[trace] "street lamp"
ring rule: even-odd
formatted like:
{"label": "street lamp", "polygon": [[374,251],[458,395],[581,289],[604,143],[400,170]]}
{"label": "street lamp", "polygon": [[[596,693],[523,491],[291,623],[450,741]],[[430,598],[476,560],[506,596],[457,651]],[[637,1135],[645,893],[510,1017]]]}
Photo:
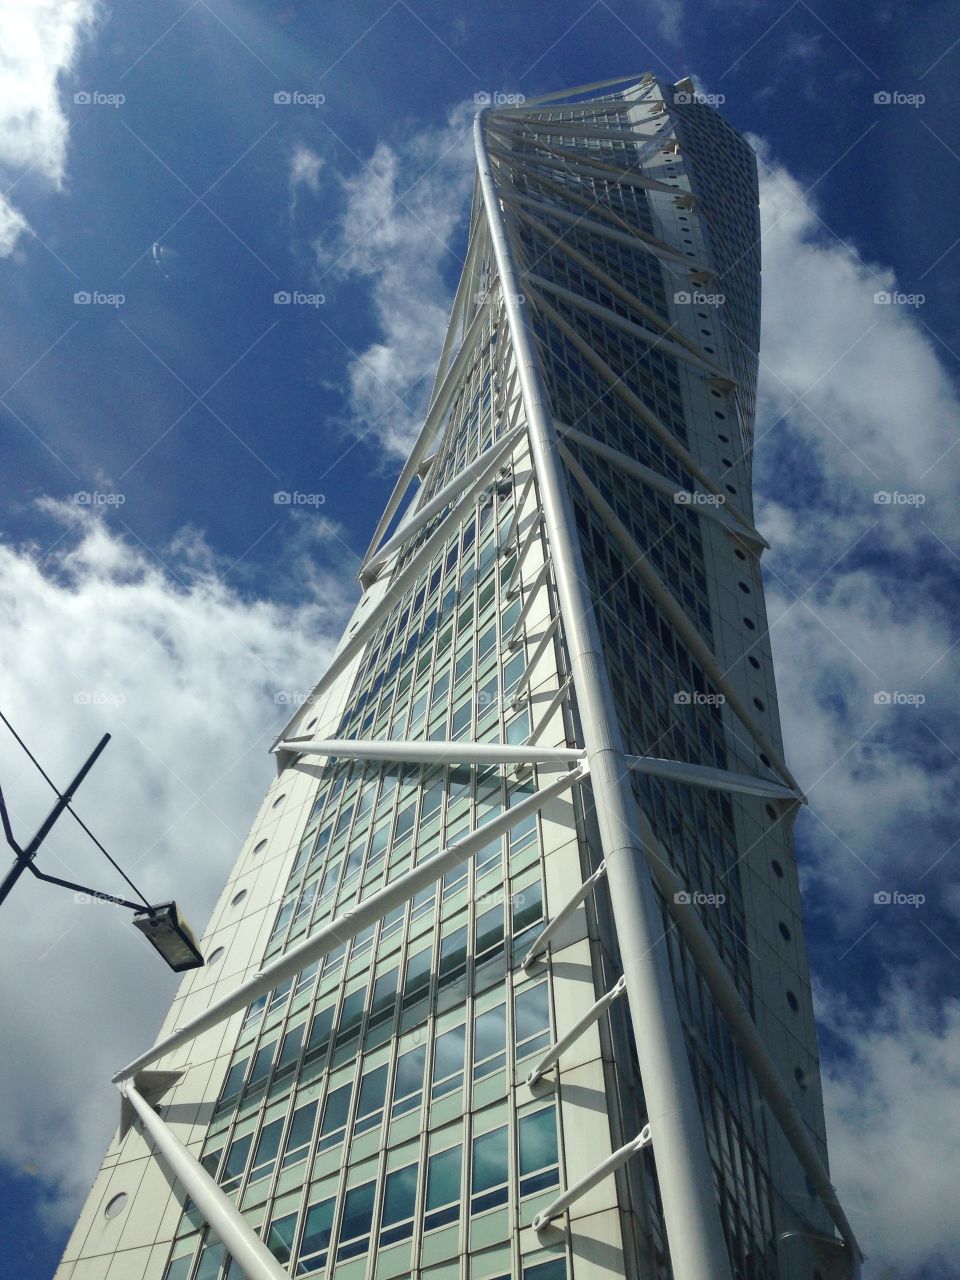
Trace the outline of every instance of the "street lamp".
{"label": "street lamp", "polygon": [[[69,806],[75,792],[110,739],[110,734],[104,734],[64,793],[58,790],[1,711],[0,717],[57,795],[57,801],[31,841],[23,849],[14,837],[3,795],[0,789],[0,820],[6,841],[17,857],[14,864],[0,883],[0,905],[5,900],[22,874],[28,871],[37,879],[81,892],[95,899],[134,910],[134,924],[175,973],[204,966],[205,961],[190,928],[180,917],[174,901],[152,906]],[[67,809],[140,898],[143,905],[58,877],[41,872],[34,861],[41,844],[60,816]]]}
{"label": "street lamp", "polygon": [[168,902],[149,909],[137,911],[133,920],[134,926],[141,931],[155,949],[174,972],[181,972],[203,966],[205,962],[192,932],[187,924],[180,920],[175,902]]}

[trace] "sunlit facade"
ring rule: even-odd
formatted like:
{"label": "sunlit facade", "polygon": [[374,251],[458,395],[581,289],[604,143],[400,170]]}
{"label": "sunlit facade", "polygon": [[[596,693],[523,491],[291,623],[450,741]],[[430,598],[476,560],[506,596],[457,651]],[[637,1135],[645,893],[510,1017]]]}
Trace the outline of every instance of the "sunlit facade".
{"label": "sunlit facade", "polygon": [[[428,414],[363,566],[364,594],[328,671],[277,741],[278,772],[203,937],[207,966],[186,976],[154,1050],[124,1076],[125,1122],[111,1146],[58,1271],[58,1280],[252,1280],[280,1275],[358,1280],[578,1280],[622,1276],[646,1280],[822,1280],[854,1274],[855,1249],[840,1208],[825,1206],[826,1156],[817,1051],[791,828],[801,797],[784,763],[759,564],[764,542],[752,525],[751,457],[759,323],[760,255],[755,158],[743,140],[687,81],[667,86],[649,77],[480,112],[470,241]],[[268,1247],[245,1260],[212,1224],[208,1204]],[[206,1011],[237,990],[256,995],[219,1017]],[[272,968],[297,949],[295,970],[272,983]],[[358,912],[373,900],[375,919],[357,929]],[[173,1172],[160,1140],[185,1157]],[[220,1189],[197,1180],[195,1160]]]}

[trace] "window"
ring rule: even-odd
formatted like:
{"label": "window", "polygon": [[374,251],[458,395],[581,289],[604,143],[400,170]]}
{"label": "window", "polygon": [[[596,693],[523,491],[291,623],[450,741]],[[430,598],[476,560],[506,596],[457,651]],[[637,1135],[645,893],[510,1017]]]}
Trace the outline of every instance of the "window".
{"label": "window", "polygon": [[330,1091],[326,1099],[318,1144],[318,1151],[324,1151],[341,1143],[345,1135],[345,1128],[349,1113],[353,1084],[349,1083]]}
{"label": "window", "polygon": [[392,1017],[396,999],[399,970],[395,968],[377,979],[374,988],[369,1023],[371,1027],[388,1020]]}
{"label": "window", "polygon": [[225,1246],[219,1242],[207,1245],[202,1251],[194,1280],[217,1280],[226,1254]]}
{"label": "window", "polygon": [[467,956],[467,930],[465,926],[441,939],[438,972],[438,987],[442,988],[460,977],[466,972]]}
{"label": "window", "polygon": [[513,895],[512,902],[512,926],[515,943],[520,936],[534,924],[539,922],[543,919],[542,883],[538,880]]}
{"label": "window", "polygon": [[428,994],[431,980],[432,956],[432,948],[429,947],[411,956],[407,961],[402,1004],[405,1009],[409,1007]]}
{"label": "window", "polygon": [[239,1092],[249,1061],[249,1057],[245,1057],[230,1067],[223,1089],[220,1101],[221,1105]]}
{"label": "window", "polygon": [[287,1139],[282,1164],[283,1169],[305,1158],[308,1152],[318,1108],[318,1103],[314,1100],[296,1109],[293,1114],[290,1130]]}
{"label": "window", "polygon": [[346,996],[343,1001],[337,1034],[336,1043],[338,1048],[358,1036],[363,1016],[365,997],[365,992],[362,988]]}
{"label": "window", "polygon": [[556,1127],[554,1110],[552,1106],[543,1110],[523,1116],[518,1120],[519,1150],[520,1192],[521,1197],[559,1184],[559,1172]]}
{"label": "window", "polygon": [[357,1256],[368,1249],[373,1212],[376,1182],[372,1181],[347,1192],[344,1203],[344,1209],[340,1227],[339,1244],[336,1256],[338,1262]]}
{"label": "window", "polygon": [[306,1053],[306,1059],[315,1058],[326,1052],[329,1042],[333,1022],[334,1006],[329,1006],[316,1012],[311,1025],[310,1034],[307,1042]]}
{"label": "window", "polygon": [[413,1164],[388,1175],[385,1180],[384,1195],[379,1241],[380,1248],[408,1238],[412,1235],[418,1176],[418,1164]]}
{"label": "window", "polygon": [[473,1077],[476,1081],[505,1066],[506,1024],[506,1006],[502,1004],[476,1017],[474,1025],[474,1068]]}
{"label": "window", "polygon": [[566,1265],[563,1258],[556,1258],[548,1261],[523,1268],[523,1280],[566,1280]]}
{"label": "window", "polygon": [[125,1207],[128,1201],[128,1194],[125,1192],[120,1192],[112,1197],[104,1209],[104,1216],[110,1220],[120,1214]]}
{"label": "window", "polygon": [[454,1090],[462,1089],[466,1027],[462,1025],[436,1037],[431,1098],[435,1100]]}
{"label": "window", "polygon": [[361,1080],[357,1113],[354,1130],[355,1135],[369,1130],[379,1125],[382,1120],[387,1083],[388,1065],[384,1064],[366,1073]]}
{"label": "window", "polygon": [[428,1164],[424,1228],[425,1232],[458,1220],[461,1211],[460,1200],[461,1168],[461,1149],[459,1145],[430,1157]]}
{"label": "window", "polygon": [[252,1134],[248,1134],[233,1140],[230,1147],[221,1177],[221,1188],[226,1192],[234,1190],[239,1186],[246,1163],[247,1156],[252,1142]]}
{"label": "window", "polygon": [[279,1118],[264,1126],[257,1144],[250,1177],[250,1183],[269,1176],[272,1171],[279,1147],[283,1126],[283,1119]]}
{"label": "window", "polygon": [[396,1074],[394,1083],[392,1116],[396,1117],[419,1107],[421,1103],[426,1050],[423,1044],[399,1056],[397,1061]]}
{"label": "window", "polygon": [[335,1198],[330,1198],[311,1207],[307,1211],[297,1270],[299,1276],[322,1270],[326,1267],[329,1244],[332,1232]]}
{"label": "window", "polygon": [[260,1048],[256,1055],[248,1083],[251,1087],[265,1079],[269,1074],[277,1042],[274,1040],[269,1044]]}
{"label": "window", "polygon": [[506,1125],[475,1138],[473,1142],[473,1166],[471,1186],[471,1213],[479,1213],[505,1203],[508,1197],[508,1131]]}
{"label": "window", "polygon": [[502,947],[504,932],[504,915],[502,902],[478,915],[476,921],[476,942],[475,951],[476,963],[480,964],[494,956]]}
{"label": "window", "polygon": [[277,1075],[293,1068],[299,1055],[300,1049],[303,1039],[306,1024],[302,1023],[285,1034],[282,1041],[281,1048],[277,1063]]}
{"label": "window", "polygon": [[545,1047],[550,1043],[550,1027],[548,989],[545,981],[535,986],[523,989],[515,998],[515,1038],[517,1059]]}

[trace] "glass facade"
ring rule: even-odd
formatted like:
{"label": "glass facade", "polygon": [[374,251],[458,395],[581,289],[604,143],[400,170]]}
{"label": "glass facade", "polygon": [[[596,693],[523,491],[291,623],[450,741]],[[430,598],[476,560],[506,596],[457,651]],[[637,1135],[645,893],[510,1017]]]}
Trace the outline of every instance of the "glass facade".
{"label": "glass facade", "polygon": [[[465,862],[249,1005],[219,1062],[196,1154],[291,1277],[560,1280],[615,1274],[662,1280],[673,1275],[649,1147],[553,1232],[535,1233],[532,1217],[644,1126],[644,1094],[626,1002],[619,1002],[534,1089],[525,1080],[541,1055],[622,973],[607,891],[602,883],[542,961],[522,966],[533,939],[602,857],[586,787],[516,824]],[[745,142],[715,111],[650,78],[613,93],[488,116],[488,142],[558,434],[655,573],[657,589],[635,567],[573,471],[567,473],[581,553],[627,751],[772,778],[776,764],[727,704],[663,601],[667,592],[697,630],[775,744],[779,730],[756,547],[690,501],[670,500],[667,490],[704,495],[699,468],[717,479],[714,508],[726,501],[750,521],[750,461],[759,318],[759,260],[755,162]],[[287,737],[574,747],[581,740],[536,480],[523,433],[466,502],[456,493],[388,559],[361,605],[376,617],[345,675],[293,718]],[[465,765],[455,748],[431,764],[328,758],[305,774],[290,756],[264,809],[282,811],[289,776],[311,789],[255,959],[261,968],[430,857],[535,793],[561,766]],[[811,1132],[823,1147],[816,1050],[787,808],[637,773],[635,794],[787,1080]],[[827,1232],[829,1224],[798,1169],[663,902],[664,939],[704,1123],[733,1275],[750,1280],[812,1280],[811,1256],[790,1232]],[[526,418],[483,207],[475,198],[468,259],[451,322],[459,354],[441,369],[434,428],[422,451],[420,508]],[[236,1268],[188,1201],[143,1275],[161,1280],[239,1280]],[[224,895],[229,902],[265,846],[256,826]],[[646,483],[568,429],[654,472],[664,484]]]}

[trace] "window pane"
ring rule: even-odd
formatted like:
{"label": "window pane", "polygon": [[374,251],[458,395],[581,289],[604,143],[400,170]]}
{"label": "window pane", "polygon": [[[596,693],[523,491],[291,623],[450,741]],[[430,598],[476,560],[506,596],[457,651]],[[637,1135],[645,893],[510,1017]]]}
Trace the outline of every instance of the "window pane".
{"label": "window pane", "polygon": [[329,1094],[325,1104],[319,1149],[325,1149],[339,1140],[339,1136],[329,1136],[338,1134],[345,1124],[348,1116],[353,1085],[349,1083],[333,1091]]}
{"label": "window pane", "polygon": [[257,1146],[254,1158],[254,1167],[256,1168],[274,1160],[277,1154],[283,1125],[283,1119],[278,1119],[263,1127]]}
{"label": "window pane", "polygon": [[504,1053],[506,1038],[506,1005],[500,1005],[476,1018],[475,1025],[474,1061],[478,1063],[498,1053]]}
{"label": "window pane", "polygon": [[307,1054],[317,1054],[326,1049],[328,1044],[333,1021],[334,1012],[332,1006],[319,1010],[314,1016],[307,1045]]}
{"label": "window pane", "polygon": [[432,961],[432,948],[427,949],[411,956],[407,963],[403,1002],[406,1007],[427,993],[430,984]]}
{"label": "window pane", "polygon": [[[436,1042],[433,1073],[434,1097],[451,1089],[458,1087],[459,1075],[463,1071],[465,1043],[465,1026],[461,1026],[439,1036]],[[442,1081],[446,1083],[439,1091],[435,1086]]]}
{"label": "window pane", "polygon": [[400,1107],[399,1110],[407,1110],[419,1102],[419,1093],[422,1089],[426,1050],[426,1046],[422,1045],[402,1055],[398,1060],[394,1089],[395,1111],[398,1109],[397,1104],[406,1098],[410,1100],[409,1106]]}
{"label": "window pane", "polygon": [[257,1053],[248,1083],[252,1085],[262,1080],[268,1075],[276,1046],[276,1040],[270,1044],[260,1049]]}
{"label": "window pane", "polygon": [[441,940],[439,970],[440,982],[449,981],[463,971],[466,965],[467,947],[467,930],[466,925]]}
{"label": "window pane", "polygon": [[300,1251],[301,1258],[325,1248],[329,1245],[332,1228],[335,1199],[331,1198],[309,1208],[306,1216],[304,1234]]}
{"label": "window pane", "polygon": [[549,1029],[549,1007],[547,986],[545,982],[523,991],[516,997],[515,1005],[516,1039],[518,1046],[529,1038]]}
{"label": "window pane", "polygon": [[229,1150],[223,1173],[223,1180],[225,1181],[241,1174],[244,1168],[246,1160],[252,1141],[252,1134],[248,1134],[233,1141]]}
{"label": "window pane", "polygon": [[208,1246],[203,1250],[195,1276],[195,1280],[215,1280],[219,1276],[220,1268],[225,1256],[225,1248],[223,1244],[217,1243]]}
{"label": "window pane", "polygon": [[362,1122],[381,1110],[384,1103],[387,1080],[388,1066],[384,1064],[363,1076],[361,1083],[356,1126],[358,1132],[369,1126],[369,1120],[366,1124]]}
{"label": "window pane", "polygon": [[564,1259],[559,1258],[524,1268],[522,1280],[566,1280],[566,1265]]}
{"label": "window pane", "polygon": [[285,1067],[292,1066],[298,1056],[306,1025],[302,1024],[286,1033],[283,1039],[277,1066],[278,1072]]}
{"label": "window pane", "polygon": [[269,1249],[281,1264],[286,1263],[291,1256],[297,1221],[297,1213],[295,1212],[275,1220],[271,1223],[266,1242]]}
{"label": "window pane", "polygon": [[303,1147],[309,1142],[312,1135],[318,1105],[315,1100],[294,1111],[292,1122],[286,1145],[288,1156]]}
{"label": "window pane", "polygon": [[460,1199],[461,1146],[457,1146],[431,1157],[428,1167],[426,1209],[430,1210]]}
{"label": "window pane", "polygon": [[246,1057],[234,1064],[230,1069],[225,1082],[222,1094],[223,1100],[232,1097],[238,1092],[250,1058]]}
{"label": "window pane", "polygon": [[358,1032],[363,1015],[365,993],[363,989],[344,997],[337,1037],[338,1044],[353,1037]]}
{"label": "window pane", "polygon": [[474,1139],[473,1148],[473,1165],[471,1191],[475,1193],[506,1182],[508,1177],[508,1128],[504,1126]]}
{"label": "window pane", "polygon": [[513,934],[519,933],[531,924],[542,919],[542,885],[537,881],[533,884],[527,886],[513,897]]}
{"label": "window pane", "polygon": [[499,946],[503,939],[504,927],[503,905],[499,904],[476,917],[476,956],[482,956]]}
{"label": "window pane", "polygon": [[554,1111],[552,1107],[542,1111],[521,1117],[518,1125],[519,1133],[520,1171],[522,1175],[557,1163],[558,1157],[556,1127]]}
{"label": "window pane", "polygon": [[[340,1247],[337,1252],[338,1259],[355,1255],[365,1244],[365,1237],[369,1236],[372,1220],[376,1183],[372,1181],[347,1192],[340,1232]],[[344,1244],[352,1240],[360,1242],[352,1248],[345,1249]]]}
{"label": "window pane", "polygon": [[385,1191],[382,1218],[382,1227],[413,1217],[416,1196],[418,1168],[416,1163],[387,1176],[385,1183]]}

